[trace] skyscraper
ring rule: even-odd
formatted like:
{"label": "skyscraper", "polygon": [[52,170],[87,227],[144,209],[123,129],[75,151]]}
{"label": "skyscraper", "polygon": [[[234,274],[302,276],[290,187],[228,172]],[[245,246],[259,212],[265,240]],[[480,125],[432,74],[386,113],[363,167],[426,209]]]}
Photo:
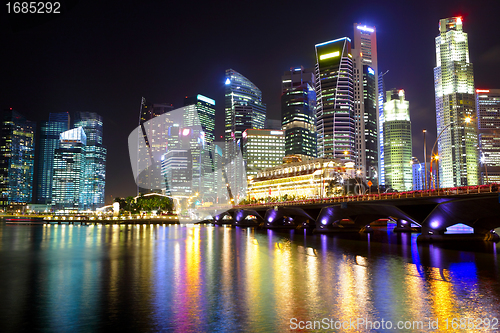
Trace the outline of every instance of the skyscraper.
{"label": "skyscraper", "polygon": [[52,204],[53,175],[54,155],[55,149],[59,148],[60,136],[61,133],[70,129],[70,117],[68,112],[63,112],[59,113],[50,113],[49,120],[41,123],[40,128],[40,132],[38,144],[38,158],[37,163],[38,169],[36,191],[36,202],[40,204]]}
{"label": "skyscraper", "polygon": [[386,187],[399,191],[409,191],[413,189],[412,159],[412,145],[411,126],[409,108],[409,102],[405,100],[405,95],[404,90],[393,89],[387,92],[386,97],[387,101],[384,105],[384,137],[385,181]]}
{"label": "skyscraper", "polygon": [[315,71],[316,81],[317,109],[316,107],[318,142],[318,158],[339,158],[345,161],[353,161],[355,157],[355,126],[353,106],[353,64],[351,50],[351,40],[345,37],[315,45],[316,53],[316,67]]}
{"label": "skyscraper", "polygon": [[386,102],[385,95],[385,86],[383,77],[387,74],[388,70],[384,73],[379,73],[378,78],[378,135],[379,159],[378,170],[377,175],[378,173],[379,183],[381,185],[385,185],[385,177],[384,154],[384,137],[383,128],[384,118],[384,103]]}
{"label": "skyscraper", "polygon": [[84,189],[89,186],[88,172],[85,170],[89,167],[95,170],[93,166],[87,164],[86,153],[86,149],[87,137],[82,126],[60,133],[59,146],[54,152],[53,175],[52,204],[55,210],[77,211],[86,209],[88,205],[88,189]]}
{"label": "skyscraper", "polygon": [[435,38],[436,56],[436,65],[434,72],[437,128],[438,135],[439,171],[441,186],[446,187],[473,185],[478,184],[477,130],[475,124],[469,124],[465,121],[471,118],[476,113],[475,105],[473,67],[469,59],[467,32],[463,32],[462,17],[453,17],[440,20],[439,25],[440,34]]}
{"label": "skyscraper", "polygon": [[103,126],[102,117],[96,113],[90,112],[76,112],[74,126],[76,128],[82,127],[86,135],[85,158],[84,183],[82,189],[83,201],[81,209],[87,210],[88,209],[92,210],[104,206],[105,200],[106,157],[107,151],[103,144]]}
{"label": "skyscraper", "polygon": [[35,135],[36,123],[29,121],[21,114],[11,109],[5,111],[1,126],[0,139],[0,205],[4,207],[11,204],[18,204],[29,203],[32,201],[33,189],[33,176],[35,149]]}
{"label": "skyscraper", "polygon": [[354,26],[354,43],[352,51],[354,68],[353,71],[354,95],[354,111],[356,131],[355,142],[356,169],[363,171],[363,178],[368,179],[378,183],[378,178],[374,177],[378,174],[379,147],[378,146],[378,100],[377,96],[378,88],[378,69],[376,35],[376,27],[369,27],[355,23]]}
{"label": "skyscraper", "polygon": [[480,179],[482,184],[491,183],[500,183],[500,89],[476,89],[476,100],[477,116],[480,164],[481,165],[480,174]]}
{"label": "skyscraper", "polygon": [[239,73],[232,69],[228,69],[225,73],[225,134],[226,150],[225,154],[226,159],[230,159],[234,157],[236,153],[233,149],[241,149],[241,135],[247,129],[263,129],[266,116],[266,106],[262,101],[262,93],[255,84]]}
{"label": "skyscraper", "polygon": [[302,67],[292,68],[282,76],[282,89],[281,102],[282,128],[285,133],[285,155],[297,155],[303,160],[316,158],[317,154],[316,112],[316,103],[315,78],[313,70],[306,70]]}
{"label": "skyscraper", "polygon": [[[164,125],[150,120],[173,110],[173,104],[162,103],[158,104],[148,103],[144,97],[141,100],[141,106],[139,120],[139,125],[142,129],[137,133],[142,137],[138,141],[138,155],[137,166],[147,162],[140,160],[146,158],[150,161],[159,161],[160,156],[152,156],[153,152],[157,152],[162,155],[165,151],[161,151],[165,141],[165,136]],[[160,193],[159,186],[154,186],[163,182],[161,178],[161,166],[157,163],[153,163],[152,167],[142,172],[137,180],[138,188],[138,194],[156,193]],[[149,138],[147,133],[155,133]]]}

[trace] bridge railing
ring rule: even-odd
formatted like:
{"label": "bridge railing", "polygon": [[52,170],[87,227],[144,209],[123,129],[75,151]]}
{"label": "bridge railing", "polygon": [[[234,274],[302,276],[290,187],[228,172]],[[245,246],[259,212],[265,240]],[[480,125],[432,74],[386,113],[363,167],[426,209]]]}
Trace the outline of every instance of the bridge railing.
{"label": "bridge railing", "polygon": [[388,200],[399,199],[442,196],[464,195],[499,192],[500,184],[492,183],[492,184],[473,186],[468,186],[426,190],[420,190],[403,192],[379,193],[348,196],[340,196],[319,198],[295,200],[293,201],[282,201],[236,205],[233,207],[238,208],[256,207],[269,206],[292,206],[308,204],[338,203],[358,201]]}

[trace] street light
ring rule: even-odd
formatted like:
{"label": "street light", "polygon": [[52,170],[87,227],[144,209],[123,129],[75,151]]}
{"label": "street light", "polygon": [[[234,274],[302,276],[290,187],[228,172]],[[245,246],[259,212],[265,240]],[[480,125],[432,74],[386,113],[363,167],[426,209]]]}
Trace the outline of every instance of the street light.
{"label": "street light", "polygon": [[[456,123],[455,121],[452,121],[442,129],[436,139],[432,149],[431,152],[431,156],[430,173],[430,177],[432,180],[432,158],[434,155],[434,150],[439,138],[443,134],[445,130]],[[472,119],[469,115],[464,118],[464,122],[467,124],[471,123]],[[439,173],[439,170],[437,170],[437,173]]]}

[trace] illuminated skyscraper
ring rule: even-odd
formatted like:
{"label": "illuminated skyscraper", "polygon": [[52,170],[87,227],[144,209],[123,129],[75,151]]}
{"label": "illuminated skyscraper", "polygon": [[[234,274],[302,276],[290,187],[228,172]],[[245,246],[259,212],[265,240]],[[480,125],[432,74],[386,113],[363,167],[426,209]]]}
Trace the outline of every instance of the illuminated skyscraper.
{"label": "illuminated skyscraper", "polygon": [[409,108],[409,102],[405,100],[405,95],[404,90],[393,89],[387,92],[386,97],[387,101],[384,105],[384,136],[385,182],[386,187],[399,191],[409,191],[413,189],[412,156],[412,145],[411,126]]}
{"label": "illuminated skyscraper", "polygon": [[87,210],[94,210],[104,206],[105,200],[106,157],[107,151],[103,144],[103,126],[102,117],[96,113],[90,112],[77,112],[75,115],[74,128],[82,128],[86,135],[86,145],[84,150],[85,156],[84,183],[81,189],[83,197],[80,209]]}
{"label": "illuminated skyscraper", "polygon": [[476,98],[477,116],[480,162],[481,167],[480,172],[481,184],[492,183],[500,183],[500,89],[476,89]]}
{"label": "illuminated skyscraper", "polygon": [[85,169],[89,168],[96,169],[86,163],[86,149],[87,137],[82,127],[78,127],[61,133],[59,140],[59,147],[54,151],[53,176],[52,203],[55,210],[78,211],[86,209],[88,205],[88,190],[85,190],[89,183],[88,174]]}
{"label": "illuminated skyscraper", "polygon": [[235,151],[230,151],[234,149],[241,149],[241,135],[247,129],[263,129],[266,116],[266,106],[262,101],[262,94],[255,84],[239,73],[229,68],[225,73],[225,134],[226,150],[225,154],[226,159],[232,159],[235,155]]}
{"label": "illuminated skyscraper", "polygon": [[54,155],[55,149],[59,148],[60,138],[61,133],[70,129],[70,117],[68,112],[62,112],[60,113],[50,113],[49,120],[41,123],[40,130],[40,134],[38,144],[38,158],[37,162],[38,168],[36,191],[37,196],[36,201],[40,204],[52,204],[53,173]]}
{"label": "illuminated skyscraper", "polygon": [[439,27],[440,33],[435,39],[436,55],[436,66],[434,70],[437,128],[438,135],[439,167],[440,182],[442,187],[473,185],[478,184],[478,169],[477,136],[476,124],[467,124],[466,119],[470,119],[476,111],[475,106],[473,67],[469,59],[467,32],[463,32],[461,17],[440,19]]}
{"label": "illuminated skyscraper", "polygon": [[30,121],[25,118],[26,117],[11,109],[5,111],[1,126],[0,139],[0,206],[4,207],[8,205],[29,203],[32,201],[33,183],[33,176],[35,149],[35,135],[36,123]]}
{"label": "illuminated skyscraper", "polygon": [[317,154],[316,112],[315,76],[313,70],[306,70],[302,67],[297,68],[292,68],[282,76],[282,87],[281,106],[282,122],[281,127],[285,133],[285,155],[294,155],[298,156],[303,160],[316,158]]}
{"label": "illuminated skyscraper", "polygon": [[[142,96],[139,121],[139,125],[142,130],[138,132],[141,137],[138,141],[138,155],[137,166],[148,162],[141,159],[147,159],[153,162],[159,159],[159,156],[151,156],[152,153],[160,150],[165,141],[165,133],[163,125],[156,122],[152,122],[151,120],[174,109],[172,104],[163,103],[159,104],[147,103],[146,99]],[[161,169],[161,166],[154,162],[150,169],[143,171],[137,180],[138,188],[137,187],[138,194],[161,193],[157,186],[151,186],[154,184],[159,184],[163,183],[161,176],[161,171],[155,169]],[[164,150],[158,153],[163,154]],[[149,133],[151,138],[146,134]]]}
{"label": "illuminated skyscraper", "polygon": [[316,109],[318,141],[318,158],[338,158],[344,161],[353,161],[355,157],[355,126],[353,104],[353,64],[351,50],[351,40],[346,37],[315,45],[316,53],[316,85],[317,105]]}
{"label": "illuminated skyscraper", "polygon": [[378,131],[379,160],[378,169],[378,174],[380,185],[385,185],[385,177],[384,154],[384,137],[383,133],[384,111],[384,103],[386,102],[385,95],[385,86],[383,77],[387,74],[387,70],[385,73],[379,73],[378,78]]}
{"label": "illuminated skyscraper", "polygon": [[353,68],[354,98],[354,113],[356,130],[355,143],[356,169],[363,171],[363,178],[371,180],[375,183],[378,183],[378,162],[379,158],[378,125],[378,100],[377,96],[378,88],[378,67],[377,54],[376,31],[376,27],[369,27],[355,23],[354,26],[354,44],[352,49],[354,69]]}

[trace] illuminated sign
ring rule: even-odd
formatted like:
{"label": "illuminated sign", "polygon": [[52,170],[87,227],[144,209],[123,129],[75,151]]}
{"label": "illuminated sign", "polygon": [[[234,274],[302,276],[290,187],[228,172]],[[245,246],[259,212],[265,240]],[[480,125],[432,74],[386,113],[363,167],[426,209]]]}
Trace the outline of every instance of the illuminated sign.
{"label": "illuminated sign", "polygon": [[273,135],[283,135],[283,131],[270,131],[270,134]]}
{"label": "illuminated sign", "polygon": [[294,71],[301,71],[301,68],[295,68]]}
{"label": "illuminated sign", "polygon": [[364,26],[357,26],[357,30],[358,29],[362,31],[370,32],[374,32],[374,30],[375,29]]}
{"label": "illuminated sign", "polygon": [[215,101],[212,99],[207,97],[200,94],[198,94],[197,97],[198,100],[203,101],[210,104],[215,105]]}
{"label": "illuminated sign", "polygon": [[404,96],[404,90],[400,89],[402,90],[399,90],[399,96],[401,96],[399,97]]}
{"label": "illuminated sign", "polygon": [[184,128],[182,132],[182,135],[185,136],[189,135],[190,133],[190,129],[188,128]]}
{"label": "illuminated sign", "polygon": [[370,67],[368,67],[368,73],[372,75],[374,75],[374,70]]}
{"label": "illuminated sign", "polygon": [[476,93],[488,93],[491,91],[489,90],[476,89]]}
{"label": "illuminated sign", "polygon": [[457,17],[456,22],[458,24],[462,24],[462,18],[461,17]]}
{"label": "illuminated sign", "polygon": [[229,78],[227,78],[225,82],[226,85],[229,85],[231,82]]}
{"label": "illuminated sign", "polygon": [[338,57],[340,54],[340,52],[338,51],[330,53],[329,53],[321,55],[320,55],[319,59],[321,60],[330,59],[328,58]]}

